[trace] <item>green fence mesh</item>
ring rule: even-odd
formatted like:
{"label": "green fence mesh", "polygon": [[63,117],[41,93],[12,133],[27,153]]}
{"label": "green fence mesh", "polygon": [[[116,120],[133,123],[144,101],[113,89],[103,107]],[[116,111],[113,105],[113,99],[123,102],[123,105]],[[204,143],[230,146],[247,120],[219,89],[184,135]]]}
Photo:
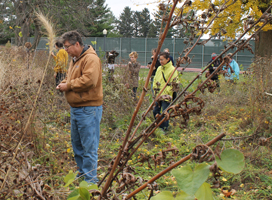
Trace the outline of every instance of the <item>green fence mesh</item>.
{"label": "green fence mesh", "polygon": [[[102,56],[104,51],[109,51],[113,50],[117,51],[119,55],[116,60],[116,63],[127,63],[129,59],[129,52],[135,51],[139,54],[138,60],[144,67],[147,63],[151,61],[151,50],[158,46],[158,38],[118,38],[96,37],[87,37],[83,39],[84,44],[89,44],[93,46],[98,54],[98,55]],[[190,66],[188,67],[195,68],[199,68],[203,67],[208,63],[211,58],[211,54],[214,53],[219,54],[223,50],[225,45],[227,45],[227,41],[217,40],[211,40],[204,45],[206,46],[200,45],[196,46],[190,54],[189,57],[194,57]],[[166,48],[168,48],[175,61],[179,56],[179,54],[187,47],[184,43],[184,39],[170,38],[166,38],[162,47],[161,51]],[[242,68],[242,70],[247,69],[250,65],[254,57],[255,56],[246,50],[237,53],[234,58]],[[42,38],[39,44],[37,49],[46,49],[46,38]],[[254,41],[250,41],[253,51],[255,46]],[[33,38],[29,38],[29,42],[33,42]],[[229,52],[233,52],[237,49],[234,49]]]}

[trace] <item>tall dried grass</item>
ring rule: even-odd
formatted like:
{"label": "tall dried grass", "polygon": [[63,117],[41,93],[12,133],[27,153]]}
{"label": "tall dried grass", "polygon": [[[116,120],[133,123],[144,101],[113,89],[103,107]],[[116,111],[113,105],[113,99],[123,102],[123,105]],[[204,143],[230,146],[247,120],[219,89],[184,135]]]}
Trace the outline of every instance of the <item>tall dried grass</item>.
{"label": "tall dried grass", "polygon": [[3,62],[2,58],[0,58],[0,88],[1,88],[3,84],[4,78],[6,72],[6,68],[4,63]]}
{"label": "tall dried grass", "polygon": [[[53,27],[49,21],[44,15],[40,13],[36,13],[37,18],[39,19],[41,23],[47,31],[49,47],[49,54],[46,65],[45,64],[44,70],[41,81],[38,82],[39,86],[38,91],[31,94],[30,98],[26,100],[32,107],[25,124],[21,129],[21,131],[16,133],[16,135],[21,132],[19,139],[15,144],[16,144],[16,148],[14,150],[12,158],[10,162],[13,164],[17,155],[20,151],[19,148],[23,142],[24,136],[26,136],[27,132],[31,131],[31,125],[34,119],[34,114],[36,111],[36,107],[39,96],[40,95],[43,84],[47,69],[49,65],[50,59],[50,54],[53,48],[55,40],[55,32]],[[8,168],[7,172],[5,175],[1,185],[0,189],[1,191],[4,187],[8,178],[10,175],[12,165],[9,165]],[[17,112],[15,117],[9,117],[9,119],[14,120],[12,119],[16,120],[17,117],[20,122],[19,117],[20,113]],[[21,97],[17,98],[13,96],[15,104],[21,102]],[[12,94],[17,92],[20,93],[21,91],[16,88],[10,87],[10,89],[16,90],[12,92]],[[27,88],[30,81],[25,83],[27,89],[31,90],[33,88]],[[13,127],[12,130],[15,129],[13,130],[19,131],[20,129],[17,127]],[[5,103],[1,106],[6,106],[6,104],[11,102],[3,102]],[[8,131],[8,127],[7,130],[4,126],[3,131]],[[16,58],[15,60],[14,57],[12,61],[16,62]],[[11,109],[9,105],[7,108]],[[16,55],[21,55],[17,53]],[[12,63],[11,61],[8,63]],[[25,118],[23,117],[21,116],[21,118]],[[12,74],[15,75],[16,77],[16,74]],[[34,99],[34,101],[31,100]],[[9,112],[9,110],[6,111]]]}

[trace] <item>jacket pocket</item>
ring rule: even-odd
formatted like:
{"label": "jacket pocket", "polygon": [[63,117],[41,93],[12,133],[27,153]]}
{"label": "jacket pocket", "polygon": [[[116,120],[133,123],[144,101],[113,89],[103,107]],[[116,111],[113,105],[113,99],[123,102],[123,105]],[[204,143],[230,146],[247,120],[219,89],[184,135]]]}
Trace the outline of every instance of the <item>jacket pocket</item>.
{"label": "jacket pocket", "polygon": [[81,99],[80,93],[72,92],[74,91],[68,91],[70,92],[66,92],[65,95],[68,102],[69,103],[81,103],[82,101],[82,97]]}

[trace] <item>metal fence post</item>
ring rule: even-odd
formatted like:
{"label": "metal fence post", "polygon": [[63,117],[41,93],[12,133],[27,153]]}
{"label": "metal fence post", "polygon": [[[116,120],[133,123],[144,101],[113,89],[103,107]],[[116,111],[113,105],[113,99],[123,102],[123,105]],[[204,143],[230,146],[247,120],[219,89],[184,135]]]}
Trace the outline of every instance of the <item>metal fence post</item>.
{"label": "metal fence post", "polygon": [[201,65],[203,69],[204,65],[204,59],[205,51],[205,47],[206,46],[202,45],[202,65]]}
{"label": "metal fence post", "polygon": [[95,49],[97,52],[97,37],[95,37]]}
{"label": "metal fence post", "polygon": [[[238,64],[238,51],[235,56],[235,58]],[[237,46],[236,49],[237,51]]]}
{"label": "metal fence post", "polygon": [[119,62],[121,62],[122,52],[122,38],[120,36],[120,51]]}
{"label": "metal fence post", "polygon": [[145,39],[145,63],[144,63],[146,67],[147,63],[147,54],[146,56],[147,52],[147,36]]}
{"label": "metal fence post", "polygon": [[175,36],[173,39],[173,59],[175,62],[175,47],[176,43],[175,40]]}

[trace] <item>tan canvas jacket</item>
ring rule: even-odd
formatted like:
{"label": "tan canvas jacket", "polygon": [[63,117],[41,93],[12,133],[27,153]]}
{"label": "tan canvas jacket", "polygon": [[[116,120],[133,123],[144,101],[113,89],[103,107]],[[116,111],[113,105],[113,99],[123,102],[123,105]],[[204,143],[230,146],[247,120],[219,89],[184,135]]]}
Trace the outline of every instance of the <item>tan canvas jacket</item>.
{"label": "tan canvas jacket", "polygon": [[67,100],[71,107],[94,106],[98,106],[102,105],[103,101],[102,75],[102,66],[101,62],[99,58],[91,46],[75,61],[71,61],[67,74],[66,78],[61,82],[67,83],[68,91],[64,93]]}

